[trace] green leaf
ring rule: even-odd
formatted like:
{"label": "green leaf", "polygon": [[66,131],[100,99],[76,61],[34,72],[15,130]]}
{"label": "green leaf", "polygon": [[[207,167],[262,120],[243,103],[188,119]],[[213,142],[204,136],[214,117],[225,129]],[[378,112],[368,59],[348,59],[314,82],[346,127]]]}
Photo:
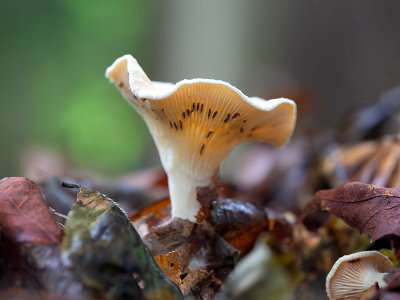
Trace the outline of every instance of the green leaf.
{"label": "green leaf", "polygon": [[81,187],[76,203],[70,211],[66,225],[66,231],[62,245],[63,257],[64,261],[74,269],[75,276],[85,285],[101,293],[105,293],[110,299],[183,299],[178,287],[165,277],[153,258],[150,252],[143,242],[126,215],[117,204],[100,193]]}

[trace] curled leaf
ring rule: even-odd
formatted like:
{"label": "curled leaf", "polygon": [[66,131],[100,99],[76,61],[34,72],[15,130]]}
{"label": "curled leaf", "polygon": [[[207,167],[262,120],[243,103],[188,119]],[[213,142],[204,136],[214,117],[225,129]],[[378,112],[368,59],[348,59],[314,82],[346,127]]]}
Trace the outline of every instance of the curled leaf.
{"label": "curled leaf", "polygon": [[2,232],[17,244],[40,245],[56,245],[61,242],[62,232],[56,223],[54,217],[50,212],[43,199],[41,191],[38,185],[29,179],[20,177],[11,177],[0,180],[0,225]]}
{"label": "curled leaf", "polygon": [[400,236],[400,189],[394,188],[383,188],[357,182],[350,182],[329,190],[322,190],[317,192],[310,201],[306,211],[313,207],[330,212],[337,217],[342,219],[350,226],[355,228],[362,234],[367,234],[371,236],[371,241],[373,242],[385,236],[392,235]]}

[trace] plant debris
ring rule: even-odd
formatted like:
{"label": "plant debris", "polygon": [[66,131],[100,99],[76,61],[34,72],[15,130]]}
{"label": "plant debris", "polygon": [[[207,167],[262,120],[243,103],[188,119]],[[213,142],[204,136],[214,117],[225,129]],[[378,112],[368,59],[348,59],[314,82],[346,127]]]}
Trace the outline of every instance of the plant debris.
{"label": "plant debris", "polygon": [[330,190],[324,190],[317,192],[310,201],[309,206],[306,210],[307,212],[312,208],[316,208],[329,211],[334,215],[344,220],[350,226],[358,229],[360,233],[370,235],[372,242],[389,235],[395,235],[400,236],[400,227],[397,226],[400,213],[399,198],[400,200],[400,190],[395,188],[383,188],[357,182],[350,182]]}
{"label": "plant debris", "polygon": [[[153,255],[158,256],[162,254],[167,254],[173,251],[178,251],[179,255],[178,261],[182,269],[181,277],[182,281],[181,289],[185,296],[190,295],[197,297],[206,297],[203,299],[208,299],[216,293],[220,287],[223,281],[233,268],[239,256],[239,251],[233,248],[218,235],[209,225],[205,224],[193,223],[187,220],[176,218],[169,223],[156,228],[155,230],[143,238],[145,242],[151,250]],[[205,276],[208,280],[203,280]],[[208,297],[204,296],[207,293]]]}
{"label": "plant debris", "polygon": [[[397,121],[399,88],[384,96],[379,104],[361,110],[343,132],[327,131],[296,134],[296,139],[281,151],[257,143],[234,171],[233,181],[196,188],[196,202],[201,206],[193,219],[172,218],[166,175],[159,167],[126,174],[112,181],[100,175],[84,176],[61,157],[32,156],[39,159],[26,164],[28,174],[37,174],[35,182],[26,178],[4,178],[0,183],[0,299],[76,299],[81,300],[118,299],[169,299],[220,300],[294,299],[298,300],[321,299],[326,296],[325,287],[326,277],[337,259],[355,252],[377,250],[392,260],[395,270],[384,276],[380,283],[344,299],[396,299],[400,297],[399,271],[400,247],[399,207],[400,193],[400,147]],[[49,169],[49,173],[36,170],[52,164],[59,167]],[[200,103],[193,106],[193,111],[202,110]],[[233,120],[234,113],[221,120]],[[77,182],[61,186],[60,181]],[[333,140],[335,136],[341,139],[342,145]],[[180,130],[179,123],[172,130]],[[140,105],[149,100],[141,99]]]}

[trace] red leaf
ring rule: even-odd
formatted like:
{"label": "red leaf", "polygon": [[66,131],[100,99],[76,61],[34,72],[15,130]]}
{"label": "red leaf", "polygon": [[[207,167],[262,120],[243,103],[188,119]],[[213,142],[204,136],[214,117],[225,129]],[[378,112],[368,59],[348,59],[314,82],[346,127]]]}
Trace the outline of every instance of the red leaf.
{"label": "red leaf", "polygon": [[400,236],[400,189],[394,188],[383,188],[357,182],[350,182],[329,190],[324,190],[317,192],[311,200],[309,205],[323,210],[327,210],[337,217],[342,219],[349,225],[357,229],[363,234],[367,234],[371,236],[371,242],[388,235],[395,235]]}
{"label": "red leaf", "polygon": [[11,177],[0,180],[0,226],[2,232],[17,244],[28,244],[35,245],[44,244],[48,245],[57,244],[61,242],[62,233],[45,203],[40,189],[38,185],[29,179],[20,177]]}

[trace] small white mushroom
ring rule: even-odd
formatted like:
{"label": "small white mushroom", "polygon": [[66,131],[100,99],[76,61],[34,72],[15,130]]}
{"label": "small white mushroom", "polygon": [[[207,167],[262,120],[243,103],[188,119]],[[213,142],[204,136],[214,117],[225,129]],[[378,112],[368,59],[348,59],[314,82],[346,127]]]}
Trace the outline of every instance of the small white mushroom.
{"label": "small white mushroom", "polygon": [[249,140],[259,140],[278,146],[284,145],[290,138],[296,120],[296,105],[292,100],[281,98],[267,101],[256,97],[250,98],[234,87],[223,81],[204,79],[183,80],[175,84],[150,81],[136,60],[130,55],[125,55],[114,62],[106,71],[106,77],[116,85],[129,103],[133,105],[142,116],[147,124],[157,146],[163,167],[167,173],[172,210],[172,216],[195,221],[200,205],[197,200],[197,188],[215,185],[220,164],[236,144]]}
{"label": "small white mushroom", "polygon": [[389,258],[376,251],[364,251],[340,257],[333,266],[326,279],[326,291],[329,299],[345,299],[348,297],[353,297],[375,285],[381,288],[385,287],[388,284],[383,280],[384,276],[393,270],[393,266]]}

